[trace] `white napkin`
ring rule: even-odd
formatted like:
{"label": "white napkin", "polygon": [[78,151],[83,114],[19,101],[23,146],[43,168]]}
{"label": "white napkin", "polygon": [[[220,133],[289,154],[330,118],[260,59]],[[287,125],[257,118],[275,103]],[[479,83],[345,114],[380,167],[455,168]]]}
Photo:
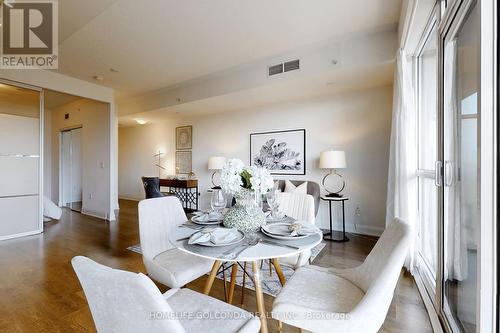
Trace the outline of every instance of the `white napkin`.
{"label": "white napkin", "polygon": [[293,223],[301,224],[300,225],[300,229],[296,231],[291,231],[291,236],[298,236],[296,235],[305,236],[320,232],[319,231],[319,229],[315,226],[304,221],[298,221]]}
{"label": "white napkin", "polygon": [[216,212],[209,212],[207,213],[203,212],[205,213],[198,214],[197,220],[201,222],[217,221],[218,220],[222,218],[221,214],[220,214]]}
{"label": "white napkin", "polygon": [[224,228],[206,228],[192,235],[189,240],[187,244],[195,244],[202,243],[210,241],[215,244],[223,244],[232,242],[238,238],[238,233],[236,229]]}

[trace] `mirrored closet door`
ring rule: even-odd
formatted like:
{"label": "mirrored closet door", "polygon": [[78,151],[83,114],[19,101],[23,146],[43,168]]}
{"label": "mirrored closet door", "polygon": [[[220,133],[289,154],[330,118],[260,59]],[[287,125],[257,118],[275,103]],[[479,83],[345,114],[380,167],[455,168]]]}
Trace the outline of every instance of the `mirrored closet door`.
{"label": "mirrored closet door", "polygon": [[0,80],[0,240],[40,233],[43,227],[42,215],[41,176],[41,157],[42,152],[41,141],[42,94],[40,90],[25,86],[11,84]]}

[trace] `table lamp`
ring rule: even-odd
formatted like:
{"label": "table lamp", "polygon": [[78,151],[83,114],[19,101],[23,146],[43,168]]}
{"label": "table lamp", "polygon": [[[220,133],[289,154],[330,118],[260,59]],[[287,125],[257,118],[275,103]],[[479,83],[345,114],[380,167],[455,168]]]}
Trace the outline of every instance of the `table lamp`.
{"label": "table lamp", "polygon": [[211,178],[212,180],[212,184],[214,185],[213,189],[220,189],[220,183],[218,186],[215,182],[215,175],[216,175],[218,171],[222,169],[226,163],[226,157],[215,156],[213,157],[209,157],[208,164],[208,169],[210,170],[214,170],[214,171]]}
{"label": "table lamp", "polygon": [[[320,157],[319,168],[324,169],[330,169],[330,172],[325,175],[322,181],[322,185],[327,193],[326,197],[341,197],[344,195],[340,194],[345,187],[345,181],[341,175],[336,171],[339,169],[346,168],[346,159],[344,151],[335,151],[331,150],[329,151],[324,151],[320,153]],[[326,185],[326,181],[328,177],[338,177],[339,184],[336,188],[332,189],[328,189]]]}

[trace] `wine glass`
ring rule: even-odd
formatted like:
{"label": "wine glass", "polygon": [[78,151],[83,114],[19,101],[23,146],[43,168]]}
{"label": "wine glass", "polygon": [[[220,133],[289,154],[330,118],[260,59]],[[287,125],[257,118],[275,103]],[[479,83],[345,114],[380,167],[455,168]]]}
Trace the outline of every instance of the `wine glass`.
{"label": "wine glass", "polygon": [[260,212],[262,212],[262,198],[260,192],[256,191],[250,195],[247,196],[246,201],[245,209],[248,214],[254,216],[258,214]]}
{"label": "wine glass", "polygon": [[279,207],[279,190],[273,188],[272,190],[271,190],[266,194],[267,202],[271,210],[271,216],[274,218],[276,218],[276,213]]}
{"label": "wine glass", "polygon": [[212,195],[211,198],[211,205],[212,211],[216,212],[220,217],[220,215],[222,210],[225,208],[226,204],[226,198],[222,190],[220,189],[213,189]]}

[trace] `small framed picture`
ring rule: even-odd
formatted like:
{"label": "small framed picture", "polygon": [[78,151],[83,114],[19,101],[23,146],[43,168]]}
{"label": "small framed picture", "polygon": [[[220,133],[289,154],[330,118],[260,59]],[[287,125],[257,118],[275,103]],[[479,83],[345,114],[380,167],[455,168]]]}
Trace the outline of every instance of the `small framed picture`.
{"label": "small framed picture", "polygon": [[176,130],[176,150],[187,150],[192,149],[192,126],[183,126],[181,127],[177,127]]}
{"label": "small framed picture", "polygon": [[192,172],[192,152],[190,151],[176,151],[176,157],[175,161],[176,169],[176,174],[188,174]]}
{"label": "small framed picture", "polygon": [[306,175],[306,129],[298,129],[296,130],[290,130],[256,133],[250,134],[250,165],[254,165],[268,169],[272,175]]}

